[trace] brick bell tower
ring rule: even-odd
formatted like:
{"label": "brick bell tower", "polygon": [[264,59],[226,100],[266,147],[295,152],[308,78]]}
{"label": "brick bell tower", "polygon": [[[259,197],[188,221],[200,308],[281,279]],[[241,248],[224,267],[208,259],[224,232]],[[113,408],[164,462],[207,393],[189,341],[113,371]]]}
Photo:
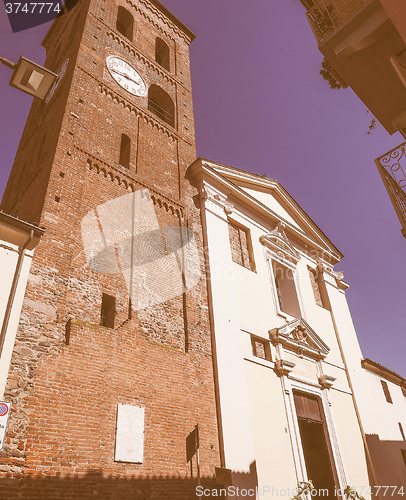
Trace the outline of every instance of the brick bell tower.
{"label": "brick bell tower", "polygon": [[157,0],[82,0],[54,22],[43,43],[47,51],[45,66],[61,75],[45,101],[33,102],[2,203],[2,211],[47,228],[34,256],[4,396],[12,405],[6,443],[0,457],[4,491],[17,491],[27,498],[105,498],[167,498],[180,499],[193,497],[197,479],[195,446],[186,459],[186,439],[198,423],[201,482],[209,484],[219,463],[215,394],[200,219],[192,197],[197,193],[185,178],[185,169],[196,157],[189,57],[189,46],[195,35]]}

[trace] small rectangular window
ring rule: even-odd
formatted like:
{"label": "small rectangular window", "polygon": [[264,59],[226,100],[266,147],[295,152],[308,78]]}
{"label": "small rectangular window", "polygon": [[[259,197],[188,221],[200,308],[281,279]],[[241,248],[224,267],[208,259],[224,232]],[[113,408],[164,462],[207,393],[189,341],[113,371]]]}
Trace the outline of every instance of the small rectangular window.
{"label": "small rectangular window", "polygon": [[296,288],[293,270],[274,260],[272,263],[275,287],[277,297],[277,301],[280,311],[297,318],[301,316],[299,303]]}
{"label": "small rectangular window", "polygon": [[131,167],[130,166],[130,158],[131,146],[131,142],[130,138],[126,135],[122,133],[121,138],[120,153],[119,164],[127,168]]}
{"label": "small rectangular window", "polygon": [[386,381],[381,380],[381,383],[384,394],[387,402],[393,404],[392,398],[390,393],[388,385]]}
{"label": "small rectangular window", "polygon": [[251,335],[252,354],[256,357],[267,360],[271,361],[271,355],[270,351],[269,342],[265,340],[258,337],[252,336]]}
{"label": "small rectangular window", "polygon": [[114,328],[114,323],[116,311],[115,304],[115,297],[107,294],[103,293],[102,299],[101,314],[101,325],[110,328]]}
{"label": "small rectangular window", "polygon": [[231,250],[232,258],[233,261],[242,266],[255,272],[255,266],[252,254],[251,247],[251,243],[248,229],[242,227],[236,224],[230,222],[228,223],[229,233],[229,238]]}

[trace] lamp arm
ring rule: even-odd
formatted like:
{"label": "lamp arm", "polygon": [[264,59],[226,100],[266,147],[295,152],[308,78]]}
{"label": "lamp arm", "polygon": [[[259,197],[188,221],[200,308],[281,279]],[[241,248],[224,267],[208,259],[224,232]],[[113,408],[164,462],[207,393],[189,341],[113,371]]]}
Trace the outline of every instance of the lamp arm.
{"label": "lamp arm", "polygon": [[11,61],[5,58],[0,56],[0,62],[5,65],[12,69],[16,66],[16,63],[14,63]]}

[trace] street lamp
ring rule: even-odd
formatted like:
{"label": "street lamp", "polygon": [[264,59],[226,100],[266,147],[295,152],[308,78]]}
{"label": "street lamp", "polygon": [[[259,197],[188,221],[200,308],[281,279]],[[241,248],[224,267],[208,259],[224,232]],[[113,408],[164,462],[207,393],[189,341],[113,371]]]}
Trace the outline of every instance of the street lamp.
{"label": "street lamp", "polygon": [[10,81],[10,85],[40,99],[44,99],[56,79],[58,75],[49,70],[22,56],[20,56],[19,61],[14,63],[0,56],[0,62],[13,70],[13,74]]}

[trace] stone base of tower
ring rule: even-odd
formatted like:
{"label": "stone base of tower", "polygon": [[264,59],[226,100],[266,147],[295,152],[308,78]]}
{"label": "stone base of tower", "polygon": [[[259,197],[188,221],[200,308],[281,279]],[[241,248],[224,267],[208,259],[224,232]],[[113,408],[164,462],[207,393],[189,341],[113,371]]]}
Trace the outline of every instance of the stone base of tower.
{"label": "stone base of tower", "polygon": [[[143,499],[164,498],[173,499],[194,498],[197,484],[196,454],[188,464],[186,456],[186,439],[198,422],[200,438],[200,471],[205,483],[214,484],[214,468],[218,466],[218,446],[211,356],[197,351],[186,352],[153,342],[137,328],[136,321],[130,321],[115,330],[78,321],[70,321],[67,343],[60,345],[59,352],[41,354],[40,344],[35,354],[33,346],[17,347],[6,390],[5,398],[13,404],[5,448],[0,459],[0,472],[2,478],[2,491],[7,498],[42,499],[69,498]],[[144,451],[141,463],[116,461],[115,453],[118,403],[143,407],[145,412],[144,429]],[[35,378],[20,378],[18,373],[23,366],[25,371],[36,370]],[[32,358],[39,358],[36,368],[32,362]]]}

